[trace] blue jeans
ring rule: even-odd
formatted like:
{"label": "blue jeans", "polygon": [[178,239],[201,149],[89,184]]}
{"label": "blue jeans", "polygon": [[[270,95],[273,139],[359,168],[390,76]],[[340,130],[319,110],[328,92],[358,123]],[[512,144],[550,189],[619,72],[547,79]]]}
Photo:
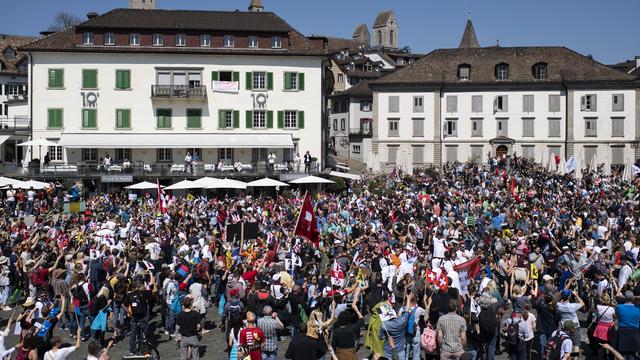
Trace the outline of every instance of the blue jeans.
{"label": "blue jeans", "polygon": [[118,305],[114,303],[113,306],[113,326],[114,330],[121,331],[123,329],[125,322],[126,310],[123,304]]}
{"label": "blue jeans", "polygon": [[70,333],[75,336],[77,329],[79,325],[81,329],[81,336],[85,337],[86,333],[85,329],[87,322],[91,323],[91,319],[89,311],[89,305],[79,306],[79,312],[77,315],[77,321],[76,316],[72,316],[71,320],[70,329]]}
{"label": "blue jeans", "polygon": [[487,360],[494,360],[496,351],[496,347],[499,334],[499,330],[496,330],[493,336],[486,346],[486,356]]}
{"label": "blue jeans", "polygon": [[262,351],[262,360],[277,360],[277,351],[272,351],[274,352],[268,351]]}
{"label": "blue jeans", "polygon": [[539,333],[540,349],[540,354],[543,354],[544,352],[545,344],[547,343],[548,339],[547,335],[545,334]]}
{"label": "blue jeans", "polygon": [[145,317],[138,319],[132,318],[130,323],[131,327],[131,332],[130,336],[129,347],[130,353],[136,353],[136,345],[138,333],[142,334],[143,338],[146,337],[147,330],[148,324],[148,319],[145,315]]}
{"label": "blue jeans", "polygon": [[169,308],[167,311],[165,325],[165,330],[172,334],[175,332],[176,320],[176,314]]}
{"label": "blue jeans", "polygon": [[[406,359],[406,349],[403,347],[401,350],[400,348],[396,346],[398,357],[400,359]],[[388,359],[392,359],[392,352],[390,347],[385,346],[384,351],[384,356]]]}
{"label": "blue jeans", "polygon": [[[404,359],[407,360],[411,359],[416,360],[420,360],[421,351],[420,338],[421,340],[419,333],[415,333],[417,334],[412,338],[414,339],[407,339],[407,347]],[[410,358],[410,353],[409,349],[411,348],[413,352],[413,354]]]}

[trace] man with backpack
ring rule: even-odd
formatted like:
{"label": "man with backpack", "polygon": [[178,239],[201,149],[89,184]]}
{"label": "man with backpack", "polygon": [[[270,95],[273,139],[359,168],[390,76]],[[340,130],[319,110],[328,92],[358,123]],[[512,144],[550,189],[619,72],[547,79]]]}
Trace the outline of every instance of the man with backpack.
{"label": "man with backpack", "polygon": [[573,344],[571,337],[572,333],[575,331],[576,325],[573,321],[569,320],[564,322],[562,329],[554,331],[549,339],[544,346],[542,357],[543,360],[570,360]]}
{"label": "man with backpack", "polygon": [[[131,355],[135,355],[137,338],[139,332],[144,338],[146,335],[148,323],[149,304],[152,299],[152,291],[145,289],[145,283],[138,279],[133,283],[133,291],[127,294],[124,300],[124,303],[127,309],[129,317],[131,318],[130,327],[131,325],[131,332],[129,344],[129,351]],[[155,282],[152,275],[150,287],[153,287]]]}
{"label": "man with backpack", "polygon": [[[71,288],[72,301],[75,309],[75,314],[78,316],[72,316],[70,330],[71,334],[74,334],[77,326],[79,326],[81,330],[81,334],[84,334],[85,325],[88,319],[90,322],[90,311],[89,306],[94,290],[90,283],[86,282],[86,277],[84,273],[78,274],[78,279],[76,285]],[[83,335],[83,341],[88,340],[88,335]]]}
{"label": "man with backpack", "polygon": [[[420,318],[425,315],[425,309],[419,306],[415,298],[411,298],[408,302],[407,307],[403,307],[400,311],[409,313],[409,317],[406,329],[407,346],[406,355],[406,359],[409,359],[410,350],[414,356],[410,357],[414,360],[420,360],[420,349],[421,333],[419,323]],[[430,298],[428,301],[425,294],[425,307]]]}
{"label": "man with backpack", "polygon": [[522,318],[522,314],[518,312],[513,312],[511,317],[503,321],[503,335],[505,348],[510,360],[527,360],[525,341],[529,333],[532,331],[529,327],[528,323]]}
{"label": "man with backpack", "polygon": [[[481,342],[485,345],[487,360],[494,360],[496,353],[496,349],[500,333],[499,310],[505,303],[504,297],[499,300],[491,294],[490,288],[486,287],[482,290],[481,294],[476,301],[480,308],[480,312],[478,318]],[[508,290],[505,286],[505,295]]]}

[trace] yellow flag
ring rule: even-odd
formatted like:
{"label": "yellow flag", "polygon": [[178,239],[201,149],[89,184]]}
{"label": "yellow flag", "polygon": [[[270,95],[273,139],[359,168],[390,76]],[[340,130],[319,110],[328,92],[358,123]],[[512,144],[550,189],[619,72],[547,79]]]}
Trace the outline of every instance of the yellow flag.
{"label": "yellow flag", "polygon": [[539,275],[537,266],[533,263],[530,264],[531,269],[530,273],[531,279],[536,280],[539,278]]}

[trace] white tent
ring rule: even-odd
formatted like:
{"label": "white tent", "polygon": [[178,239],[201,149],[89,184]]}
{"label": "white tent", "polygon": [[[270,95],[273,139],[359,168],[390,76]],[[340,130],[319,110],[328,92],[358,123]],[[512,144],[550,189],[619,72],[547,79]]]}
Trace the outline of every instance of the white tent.
{"label": "white tent", "polygon": [[207,189],[246,189],[247,185],[247,184],[241,181],[225,178],[220,180],[212,186],[211,187],[207,187]]}
{"label": "white tent", "polygon": [[29,141],[27,141],[16,145],[19,146],[58,146],[58,144],[49,140],[42,138],[41,138]]}
{"label": "white tent", "polygon": [[0,176],[0,187],[4,187],[10,185],[14,186],[15,187],[21,183],[22,183],[22,181],[15,179]]}
{"label": "white tent", "polygon": [[194,181],[195,184],[199,185],[203,188],[211,188],[221,180],[217,178],[208,177],[204,177]]}
{"label": "white tent", "polygon": [[331,176],[339,177],[357,181],[361,180],[361,176],[359,175],[347,173],[332,171],[328,174]]}
{"label": "white tent", "polygon": [[[158,184],[145,181],[139,183],[125,187],[125,189],[132,190],[142,190],[153,189],[157,189],[157,185]],[[161,187],[165,187],[163,186],[161,185]]]}
{"label": "white tent", "polygon": [[548,167],[547,170],[552,173],[557,171],[557,165],[555,161],[555,154],[552,152],[550,152],[549,155],[548,163]]}
{"label": "white tent", "polygon": [[283,182],[265,177],[265,178],[257,180],[247,183],[247,187],[276,187],[289,186],[289,185]]}
{"label": "white tent", "polygon": [[413,154],[410,152],[404,152],[405,160],[404,162],[406,167],[405,172],[409,174],[412,174],[414,169],[413,162]]}
{"label": "white tent", "polygon": [[291,181],[288,182],[291,184],[321,184],[326,183],[324,184],[334,183],[333,181],[319,177],[313,176],[308,176],[301,178]]}
{"label": "white tent", "polygon": [[21,182],[16,185],[14,185],[14,187],[22,189],[29,189],[33,187],[36,190],[44,189],[50,187],[49,183],[32,180],[28,180],[28,181]]}
{"label": "white tent", "polygon": [[597,172],[598,168],[597,158],[595,154],[594,154],[590,160],[590,171]]}
{"label": "white tent", "polygon": [[185,190],[192,189],[203,188],[205,187],[201,185],[189,180],[184,180],[177,183],[171,185],[165,188],[165,190]]}

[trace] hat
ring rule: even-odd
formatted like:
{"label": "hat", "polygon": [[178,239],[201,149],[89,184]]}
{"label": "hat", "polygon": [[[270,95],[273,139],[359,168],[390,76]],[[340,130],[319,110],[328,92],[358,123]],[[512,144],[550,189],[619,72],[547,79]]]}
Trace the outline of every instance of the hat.
{"label": "hat", "polygon": [[34,305],[35,303],[33,298],[32,297],[28,297],[24,303],[21,305],[24,307],[29,307]]}
{"label": "hat", "polygon": [[574,330],[576,328],[576,324],[571,320],[569,320],[564,322],[563,327],[564,330]]}
{"label": "hat", "polygon": [[544,280],[542,281],[549,281],[553,280],[553,277],[548,274],[545,274],[542,279]]}
{"label": "hat", "polygon": [[280,274],[274,274],[272,277],[272,281],[280,281]]}
{"label": "hat", "polygon": [[[60,277],[62,275],[66,273],[66,270],[64,269],[56,269],[54,270],[53,271],[53,278],[56,279]],[[1,261],[1,257],[0,259]]]}
{"label": "hat", "polygon": [[562,289],[561,295],[562,299],[568,299],[571,295],[572,294],[571,290],[565,289],[563,291]]}
{"label": "hat", "polygon": [[5,256],[0,256],[0,265],[7,263],[9,259]]}

